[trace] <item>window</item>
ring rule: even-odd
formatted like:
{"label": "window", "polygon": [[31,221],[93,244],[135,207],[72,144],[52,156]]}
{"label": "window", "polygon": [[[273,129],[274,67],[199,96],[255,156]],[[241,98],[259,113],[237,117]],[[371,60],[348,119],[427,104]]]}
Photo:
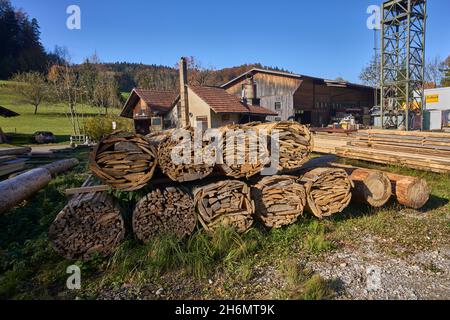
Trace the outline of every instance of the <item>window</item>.
{"label": "window", "polygon": [[281,121],[281,117],[275,117],[275,121],[278,121],[276,122]]}
{"label": "window", "polygon": [[162,123],[162,118],[160,117],[152,117],[151,120],[151,125],[154,126],[160,126]]}
{"label": "window", "polygon": [[275,110],[281,110],[281,102],[275,102]]}
{"label": "window", "polygon": [[206,116],[197,116],[196,119],[196,127],[202,129],[202,130],[206,130],[208,127],[208,117]]}
{"label": "window", "polygon": [[229,121],[230,119],[230,114],[223,114],[222,117],[222,121]]}
{"label": "window", "polygon": [[181,116],[181,105],[179,102],[177,105],[177,117],[180,118],[181,118],[182,114]]}

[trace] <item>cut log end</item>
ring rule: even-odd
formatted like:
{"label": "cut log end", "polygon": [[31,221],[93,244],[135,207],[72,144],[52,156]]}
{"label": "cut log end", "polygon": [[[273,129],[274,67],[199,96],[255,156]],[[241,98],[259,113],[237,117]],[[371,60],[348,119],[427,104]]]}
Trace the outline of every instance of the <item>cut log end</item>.
{"label": "cut log end", "polygon": [[386,204],[389,200],[391,196],[392,192],[391,183],[387,176],[381,172],[377,171],[372,171],[361,169],[354,169],[351,174],[350,177],[354,184],[353,195],[355,199],[365,202],[370,205],[374,207],[380,207]]}

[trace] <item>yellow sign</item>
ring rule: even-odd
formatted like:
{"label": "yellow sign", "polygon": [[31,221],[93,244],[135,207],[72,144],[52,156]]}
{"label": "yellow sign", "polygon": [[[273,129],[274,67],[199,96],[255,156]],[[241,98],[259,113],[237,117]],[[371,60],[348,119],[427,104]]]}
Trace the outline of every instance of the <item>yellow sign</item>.
{"label": "yellow sign", "polygon": [[426,95],[426,103],[438,103],[439,101],[439,95],[437,94],[433,94],[431,95]]}

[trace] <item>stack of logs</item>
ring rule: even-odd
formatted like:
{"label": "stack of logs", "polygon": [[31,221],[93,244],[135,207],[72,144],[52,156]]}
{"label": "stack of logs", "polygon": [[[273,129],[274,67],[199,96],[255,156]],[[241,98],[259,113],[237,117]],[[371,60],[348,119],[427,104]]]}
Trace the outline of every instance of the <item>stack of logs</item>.
{"label": "stack of logs", "polygon": [[[116,131],[101,141],[92,153],[90,167],[93,173],[112,188],[124,191],[136,190],[148,186],[147,194],[138,201],[133,212],[132,227],[135,237],[144,242],[148,242],[160,235],[167,234],[175,235],[180,239],[193,233],[198,222],[208,233],[221,225],[231,226],[241,233],[251,229],[255,218],[268,228],[278,228],[294,223],[307,211],[319,219],[341,213],[349,204],[351,199],[375,207],[386,205],[392,193],[399,203],[414,208],[421,208],[428,199],[429,191],[424,180],[372,170],[340,165],[325,157],[308,160],[313,144],[311,135],[307,127],[294,122],[287,121],[267,124],[256,123],[220,128],[224,138],[214,141],[215,146],[223,146],[223,158],[225,163],[198,163],[195,150],[204,155],[209,153],[214,159],[219,156],[211,141],[197,141],[191,134],[195,131],[191,128],[169,130],[143,137]],[[118,208],[111,197],[105,192],[93,192],[86,186],[87,194],[77,194],[60,213],[50,229],[50,236],[57,251],[69,258],[86,259],[94,253],[109,254],[124,236],[123,222]],[[279,153],[279,162],[272,176],[262,176],[261,171],[269,165],[268,157],[273,156],[277,148]],[[278,148],[273,145],[277,141],[269,139],[265,145],[256,147],[254,138],[265,132],[279,134]],[[232,154],[245,161],[229,164],[225,159]],[[167,178],[157,179],[153,177],[156,165]],[[230,130],[241,130],[251,134],[242,139],[238,132]],[[252,165],[249,160],[256,155],[260,160]],[[189,147],[189,153],[183,154],[184,147]],[[174,161],[173,155],[178,155],[178,161]]]}
{"label": "stack of logs", "polygon": [[[92,192],[77,195],[71,199],[67,205],[63,208],[49,228],[49,237],[56,251],[68,259],[74,259],[89,260],[94,254],[109,255],[114,251],[124,237],[125,233],[124,221],[121,215],[120,208],[112,197],[105,192]],[[92,180],[88,178],[82,186],[88,186],[92,185]]]}
{"label": "stack of logs", "polygon": [[90,168],[92,172],[106,183],[112,187],[124,191],[131,191],[139,189],[143,187],[149,182],[152,177],[157,164],[155,151],[153,146],[146,140],[140,136],[125,132],[118,131],[111,134],[102,139],[90,156]]}

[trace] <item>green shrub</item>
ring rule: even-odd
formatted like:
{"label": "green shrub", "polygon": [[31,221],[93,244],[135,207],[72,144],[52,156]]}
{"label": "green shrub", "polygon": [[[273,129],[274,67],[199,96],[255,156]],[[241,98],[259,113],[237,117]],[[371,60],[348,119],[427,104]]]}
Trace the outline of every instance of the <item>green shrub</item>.
{"label": "green shrub", "polygon": [[89,136],[93,141],[98,141],[104,136],[114,131],[112,126],[112,122],[116,122],[116,130],[133,131],[133,123],[131,119],[124,118],[116,115],[108,114],[110,115],[104,115],[87,118],[84,122],[85,134]]}

